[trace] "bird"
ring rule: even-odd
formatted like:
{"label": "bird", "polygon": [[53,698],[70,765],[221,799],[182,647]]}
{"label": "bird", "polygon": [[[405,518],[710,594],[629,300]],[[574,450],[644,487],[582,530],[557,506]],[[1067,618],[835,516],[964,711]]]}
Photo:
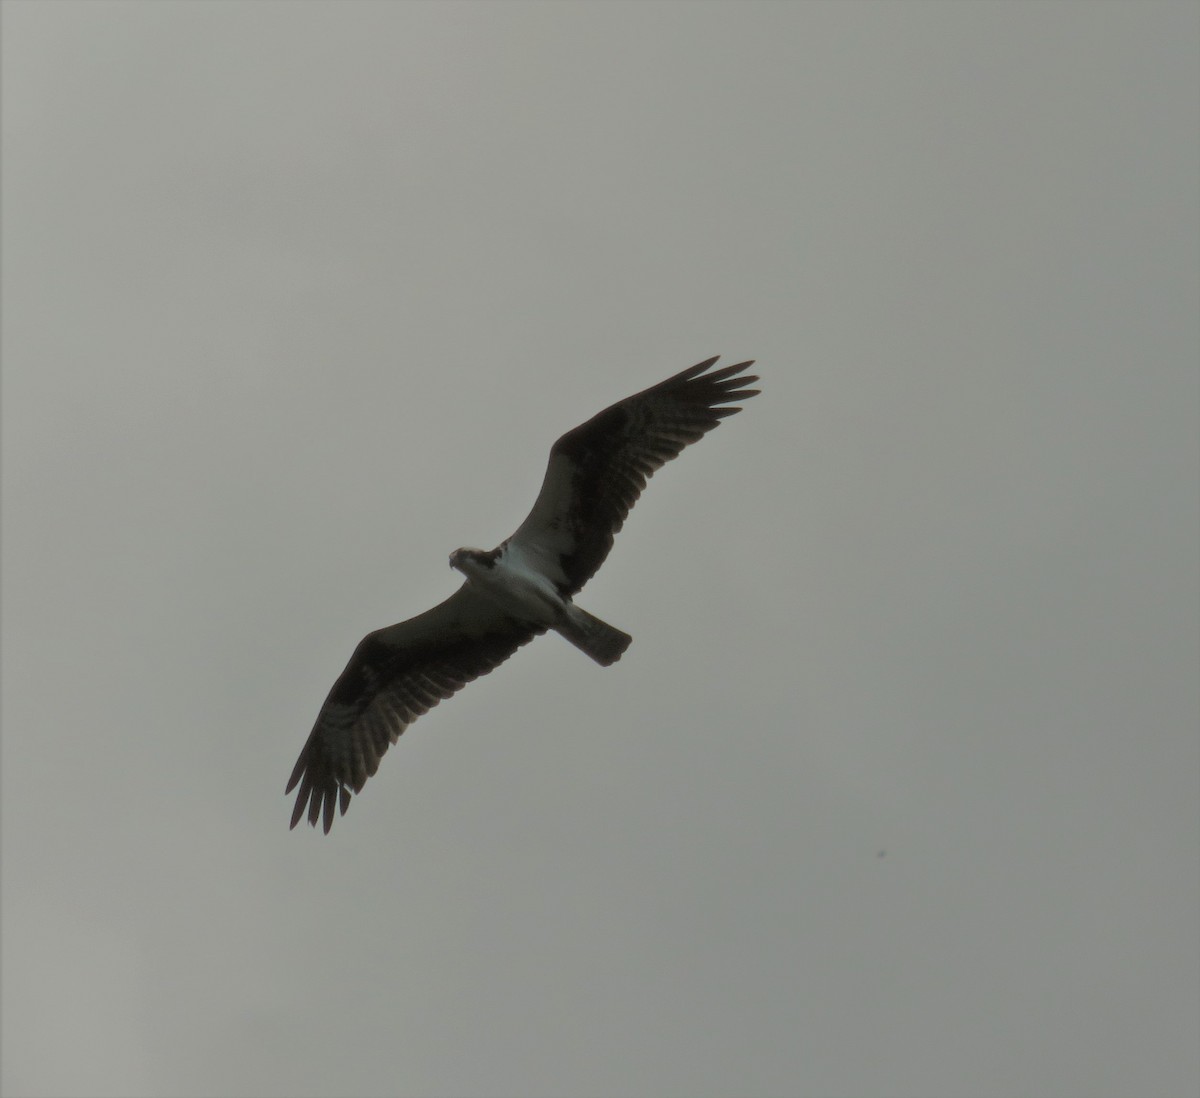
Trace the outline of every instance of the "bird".
{"label": "bird", "polygon": [[420,615],[365,635],[328,694],[286,786],[285,795],[298,788],[290,829],[303,819],[329,833],[337,810],[344,816],[352,798],[377,771],[383,755],[413,721],[475,679],[492,671],[535,637],[552,629],[603,667],[618,661],[633,637],[576,606],[574,597],[605,561],[631,509],[653,473],[742,407],[734,403],[758,395],[758,376],[744,373],[754,360],[714,369],[717,355],[614,404],[560,437],[553,445],[540,491],[528,516],[511,536],[494,549],[459,548],[450,554],[449,565],[466,577],[454,595]]}

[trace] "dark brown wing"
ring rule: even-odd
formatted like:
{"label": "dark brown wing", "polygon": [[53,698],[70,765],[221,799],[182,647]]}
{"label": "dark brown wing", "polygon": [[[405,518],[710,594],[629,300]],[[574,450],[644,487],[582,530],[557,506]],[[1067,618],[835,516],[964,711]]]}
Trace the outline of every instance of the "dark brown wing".
{"label": "dark brown wing", "polygon": [[491,671],[544,629],[508,617],[464,585],[456,594],[417,618],[371,633],[362,640],[327,697],[284,792],[300,786],[290,826],[294,828],[307,811],[308,822],[315,826],[323,814],[324,832],[330,831],[337,806],[344,815],[351,798],[377,770],[381,757],[415,719],[471,681]]}
{"label": "dark brown wing", "polygon": [[758,390],[743,388],[759,378],[740,372],[754,363],[749,361],[707,372],[718,359],[714,357],[612,406],[561,437],[552,448],[544,481],[531,513],[508,541],[515,543],[553,579],[565,596],[575,595],[596,572],[612,548],[614,538],[653,472],[741,408],[723,406],[758,394]]}

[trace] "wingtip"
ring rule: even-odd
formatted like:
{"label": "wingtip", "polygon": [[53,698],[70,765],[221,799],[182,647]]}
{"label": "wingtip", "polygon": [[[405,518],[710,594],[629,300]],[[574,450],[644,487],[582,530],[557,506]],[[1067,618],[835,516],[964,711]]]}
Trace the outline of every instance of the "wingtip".
{"label": "wingtip", "polygon": [[702,379],[707,382],[725,382],[736,378],[737,384],[758,381],[757,375],[738,376],[742,370],[754,365],[755,360],[748,360],[708,372],[719,360],[721,356],[715,355],[697,364],[668,379],[664,384],[684,382]]}
{"label": "wingtip", "polygon": [[297,825],[303,817],[305,805],[303,797],[298,797],[291,819],[289,826],[289,830],[294,830]]}

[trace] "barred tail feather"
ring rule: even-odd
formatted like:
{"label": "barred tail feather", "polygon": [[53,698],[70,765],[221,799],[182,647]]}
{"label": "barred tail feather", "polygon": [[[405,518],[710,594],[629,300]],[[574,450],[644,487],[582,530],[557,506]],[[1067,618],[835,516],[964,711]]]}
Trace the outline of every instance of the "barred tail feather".
{"label": "barred tail feather", "polygon": [[562,636],[602,666],[608,666],[617,661],[632,642],[631,636],[572,604],[567,619],[556,629]]}

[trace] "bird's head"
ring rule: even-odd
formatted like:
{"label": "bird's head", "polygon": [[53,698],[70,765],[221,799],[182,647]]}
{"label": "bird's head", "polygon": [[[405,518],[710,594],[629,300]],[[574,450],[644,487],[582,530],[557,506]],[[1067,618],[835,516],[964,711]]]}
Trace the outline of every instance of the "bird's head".
{"label": "bird's head", "polygon": [[457,549],[450,554],[449,561],[450,567],[461,572],[465,575],[469,575],[472,568],[489,567],[494,563],[495,554],[476,549],[464,547]]}

